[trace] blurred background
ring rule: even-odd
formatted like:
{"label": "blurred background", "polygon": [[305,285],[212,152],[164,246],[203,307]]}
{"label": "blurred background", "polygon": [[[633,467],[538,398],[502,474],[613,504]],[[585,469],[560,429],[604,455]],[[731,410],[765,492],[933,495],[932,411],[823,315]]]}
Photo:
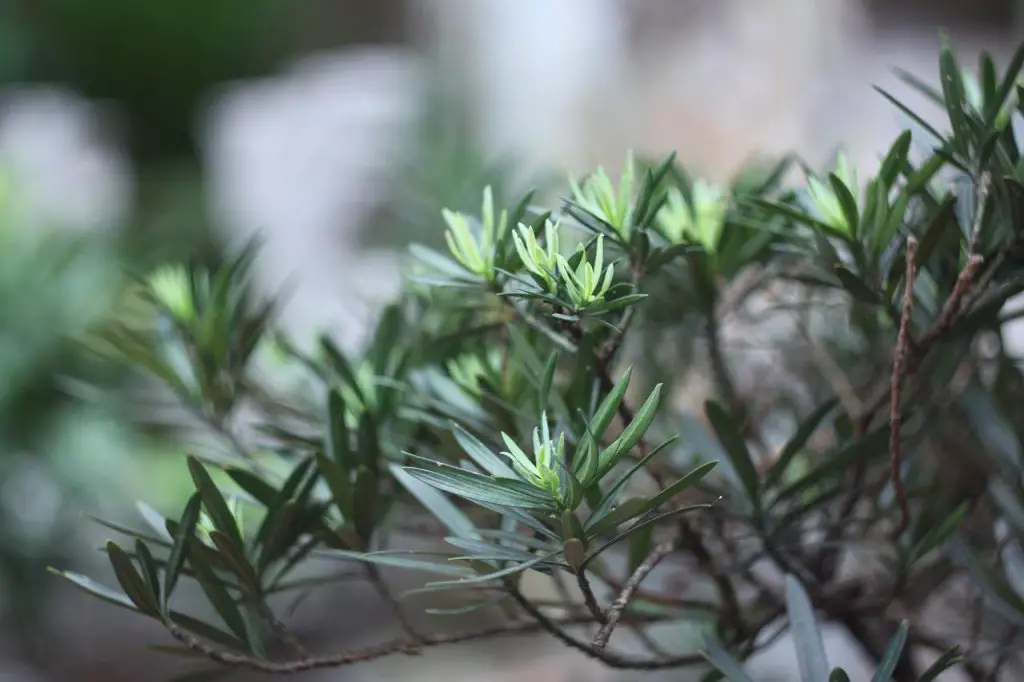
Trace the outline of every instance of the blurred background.
{"label": "blurred background", "polygon": [[[691,172],[724,181],[750,156],[796,151],[813,165],[825,165],[842,142],[860,165],[872,164],[905,123],[870,86],[877,83],[923,107],[890,72],[894,65],[934,82],[939,27],[950,30],[965,65],[985,48],[1001,63],[1024,34],[1024,2],[1012,0],[485,0],[5,0],[0,7],[0,460],[0,678],[3,682],[160,680],[172,677],[180,663],[146,647],[163,640],[145,623],[74,591],[45,572],[49,564],[105,575],[99,545],[107,533],[87,517],[132,520],[140,497],[167,514],[179,509],[190,489],[181,455],[188,442],[145,423],[151,406],[132,399],[135,379],[70,341],[123,310],[123,271],[144,273],[171,259],[194,258],[215,264],[227,248],[258,234],[267,242],[257,265],[258,283],[266,292],[291,291],[282,324],[298,335],[329,328],[346,344],[357,344],[377,305],[397,290],[401,249],[411,240],[438,241],[440,206],[474,211],[486,183],[507,199],[532,186],[558,197],[566,173],[620,165],[627,149],[655,157],[675,149]],[[534,680],[633,679],[597,669],[548,641],[504,641],[311,675],[313,680],[416,679]],[[386,618],[370,596],[338,587],[297,609],[291,623],[317,650],[332,651],[387,637]],[[763,679],[787,679],[789,659],[768,654],[757,665]],[[834,662],[856,666],[857,655],[836,636]]]}

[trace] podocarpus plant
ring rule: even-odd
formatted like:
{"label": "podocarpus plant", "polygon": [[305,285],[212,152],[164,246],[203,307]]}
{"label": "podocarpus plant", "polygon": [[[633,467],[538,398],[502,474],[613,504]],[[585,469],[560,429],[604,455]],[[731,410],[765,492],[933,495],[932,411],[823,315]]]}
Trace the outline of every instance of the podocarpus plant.
{"label": "podocarpus plant", "polygon": [[[896,139],[873,175],[860,182],[845,162],[794,190],[782,184],[794,161],[745,173],[729,188],[693,179],[671,159],[650,166],[630,161],[617,182],[602,170],[571,185],[571,196],[551,211],[536,207],[529,196],[506,208],[485,191],[479,215],[442,214],[448,253],[415,246],[405,295],[386,309],[363,352],[343,352],[326,336],[306,345],[273,332],[273,302],[255,302],[246,290],[249,249],[224,269],[172,268],[143,283],[154,305],[154,324],[111,335],[126,357],[163,380],[231,449],[187,458],[196,492],[175,519],[146,512],[147,531],[111,526],[134,540],[106,545],[118,588],[63,571],[60,575],[103,599],[161,622],[182,647],[224,667],[286,673],[344,665],[475,638],[538,630],[611,667],[628,669],[703,668],[709,676],[745,680],[741,662],[789,625],[806,682],[848,679],[842,670],[830,670],[815,625],[821,619],[844,626],[879,666],[874,680],[929,680],[953,664],[978,681],[1011,664],[1024,614],[1021,372],[1000,342],[1007,300],[1024,290],[1019,244],[1024,233],[1024,156],[1014,126],[1024,120],[1023,46],[1003,73],[985,56],[976,75],[964,73],[946,44],[942,47],[939,89],[904,77],[948,112],[948,132],[934,127],[884,92],[917,126]],[[809,336],[792,373],[814,406],[806,410],[784,396],[745,391],[721,337],[723,319],[748,296],[780,289],[837,300],[846,331],[841,342]],[[272,600],[287,590],[316,589],[325,577],[302,571],[315,558],[358,566],[395,612],[407,637],[375,648],[324,655],[308,655],[275,616]],[[470,632],[422,631],[382,577],[381,566],[439,576],[416,591],[460,591],[473,598],[468,610],[504,609],[504,624]],[[703,343],[716,388],[700,416],[709,438],[679,437],[678,378]],[[704,647],[651,641],[649,626],[684,621],[705,627]],[[175,589],[184,581],[196,581],[220,619],[208,623],[179,610]],[[266,352],[296,370],[295,392],[268,388],[256,366]],[[964,595],[971,616],[939,628],[923,609]],[[528,573],[547,575],[562,597],[557,603],[532,597],[522,578]],[[647,578],[661,568],[689,566],[683,583],[666,590]],[[770,442],[769,421],[798,411],[798,423],[781,443]],[[403,551],[397,530],[435,540],[436,550]],[[611,637],[622,629],[637,635],[644,651],[626,653]],[[267,656],[269,643],[293,646],[290,659]],[[933,650],[940,658],[925,672],[913,654]]]}

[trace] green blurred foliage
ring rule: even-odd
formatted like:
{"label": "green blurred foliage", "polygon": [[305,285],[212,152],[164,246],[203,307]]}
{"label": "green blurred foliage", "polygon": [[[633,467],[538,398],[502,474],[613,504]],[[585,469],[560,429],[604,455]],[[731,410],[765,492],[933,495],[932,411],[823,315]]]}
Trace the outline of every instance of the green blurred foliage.
{"label": "green blurred foliage", "polygon": [[195,151],[192,133],[196,105],[212,85],[228,80],[267,73],[285,53],[289,42],[289,22],[298,3],[281,0],[150,0],[142,3],[123,0],[44,0],[24,6],[25,21],[36,34],[30,77],[71,83],[88,97],[113,99],[125,106],[130,122],[132,150],[141,161]]}

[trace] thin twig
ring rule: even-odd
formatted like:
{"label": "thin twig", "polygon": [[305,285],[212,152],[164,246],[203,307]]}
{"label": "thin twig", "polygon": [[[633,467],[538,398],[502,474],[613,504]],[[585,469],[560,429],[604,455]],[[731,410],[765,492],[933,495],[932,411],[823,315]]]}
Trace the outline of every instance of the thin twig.
{"label": "thin twig", "polygon": [[588,579],[584,571],[582,570],[576,572],[577,583],[583,596],[586,607],[589,612],[598,623],[604,625],[606,621],[605,615],[598,603]]}
{"label": "thin twig", "polygon": [[642,582],[661,561],[679,548],[679,540],[675,539],[660,544],[654,548],[651,554],[639,565],[625,584],[605,615],[603,626],[594,637],[592,644],[595,649],[599,651],[604,649],[630,601]]}
{"label": "thin twig", "polygon": [[[397,654],[416,655],[423,646],[437,646],[458,643],[504,635],[523,634],[547,630],[549,626],[561,631],[562,627],[591,623],[590,616],[577,617],[555,620],[546,619],[546,625],[533,621],[515,622],[469,632],[429,635],[424,636],[417,642],[396,640],[379,645],[333,655],[306,657],[291,661],[278,662],[261,660],[245,655],[218,649],[198,639],[173,622],[167,622],[166,627],[174,638],[190,649],[224,666],[249,669],[272,674],[295,674],[313,670],[338,667],[367,662]],[[611,657],[623,667],[659,666],[652,661],[635,660]],[[702,658],[695,656],[693,663],[699,662]],[[685,664],[676,662],[676,666]]]}
{"label": "thin twig", "polygon": [[890,392],[890,435],[889,439],[890,457],[890,478],[896,500],[900,510],[900,522],[895,534],[897,538],[905,532],[910,522],[907,498],[902,480],[901,425],[901,390],[905,373],[910,339],[910,321],[913,309],[916,275],[916,257],[919,241],[914,237],[908,237],[906,249],[906,269],[905,286],[897,342],[893,362]]}

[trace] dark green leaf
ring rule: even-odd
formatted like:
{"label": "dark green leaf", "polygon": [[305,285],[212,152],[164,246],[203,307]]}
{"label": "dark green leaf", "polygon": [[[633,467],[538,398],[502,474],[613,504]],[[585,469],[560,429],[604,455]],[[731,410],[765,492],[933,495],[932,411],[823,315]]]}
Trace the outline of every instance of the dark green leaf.
{"label": "dark green leaf", "polygon": [[344,354],[328,336],[320,336],[320,343],[321,350],[330,367],[346,384],[356,394],[357,398],[363,406],[367,406],[367,400],[352,368]]}
{"label": "dark green leaf", "polygon": [[209,534],[211,540],[217,547],[222,560],[248,589],[251,594],[259,594],[261,590],[260,582],[253,568],[242,550],[233,545],[223,533],[215,530]]}
{"label": "dark green leaf", "polygon": [[697,484],[718,465],[718,461],[711,461],[703,464],[671,484],[660,492],[648,499],[646,506],[645,512],[655,510],[662,505],[669,501],[679,493]]}
{"label": "dark green leaf", "polygon": [[892,145],[881,165],[878,175],[878,181],[886,190],[891,189],[895,183],[907,159],[912,141],[912,132],[906,129]]}
{"label": "dark green leaf", "polygon": [[336,460],[330,458],[324,453],[317,451],[316,455],[318,467],[331,493],[333,500],[343,519],[350,521],[353,515],[353,498],[352,487],[346,475]]}
{"label": "dark green leaf", "polygon": [[927,532],[914,546],[911,552],[911,561],[922,558],[933,550],[944,544],[958,528],[966,515],[968,508],[966,503],[962,503],[955,508],[945,519]]}
{"label": "dark green leaf", "polygon": [[825,402],[811,413],[801,424],[793,436],[782,449],[775,463],[769,471],[765,483],[765,488],[773,488],[781,481],[788,467],[795,457],[804,447],[810,438],[817,430],[821,423],[835,408],[839,400],[834,398]]}
{"label": "dark green leaf", "polygon": [[248,470],[236,468],[230,468],[225,471],[240,488],[250,495],[258,502],[267,507],[272,506],[277,496],[277,490],[272,486],[264,481],[255,474]]}
{"label": "dark green leaf", "polygon": [[627,560],[627,573],[631,575],[637,568],[648,556],[651,552],[653,544],[653,535],[654,527],[652,523],[629,536],[629,548]]}
{"label": "dark green leaf", "polygon": [[944,101],[954,133],[954,141],[960,153],[966,155],[968,145],[971,139],[971,129],[967,121],[966,100],[961,72],[954,55],[952,47],[947,37],[943,36],[939,60],[940,77]]}
{"label": "dark green leaf", "polygon": [[792,498],[828,479],[844,472],[861,462],[868,462],[888,452],[889,427],[886,425],[872,432],[865,437],[850,444],[842,450],[827,457],[825,461],[795,482],[784,489],[778,494],[773,504]]}
{"label": "dark green leaf", "polygon": [[369,543],[377,526],[379,496],[377,476],[366,467],[361,466],[357,471],[353,493],[353,521],[357,533],[364,542]]}
{"label": "dark green leaf", "polygon": [[182,613],[171,611],[170,620],[189,631],[212,642],[234,651],[242,651],[246,648],[239,640],[230,634],[214,626]]}
{"label": "dark green leaf", "polygon": [[882,300],[878,293],[859,277],[845,267],[836,265],[834,269],[836,275],[843,287],[855,298],[863,302],[874,305],[880,304]]}
{"label": "dark green leaf", "polygon": [[628,367],[605,397],[589,422],[589,428],[595,440],[600,442],[613,419],[627,391],[633,367]]}
{"label": "dark green leaf", "polygon": [[657,384],[636,414],[633,420],[612,444],[600,454],[597,478],[602,478],[624,458],[644,436],[656,415],[660,401],[662,384]]}
{"label": "dark green leaf", "polygon": [[917,682],[935,682],[941,674],[959,664],[963,659],[961,652],[957,646],[943,653],[919,678]]}
{"label": "dark green leaf", "polygon": [[857,234],[860,218],[858,212],[857,202],[851,191],[836,174],[830,172],[828,179],[834,193],[841,207],[848,226],[853,235]]}
{"label": "dark green leaf", "polygon": [[1024,42],[1022,42],[1015,52],[991,101],[991,105],[986,113],[986,121],[990,124],[994,123],[1000,110],[1007,104],[1011,93],[1018,81],[1018,77],[1024,64]]}
{"label": "dark green leaf", "polygon": [[650,506],[649,500],[642,497],[634,497],[626,500],[620,504],[598,516],[597,513],[592,514],[585,527],[586,531],[589,535],[600,535],[613,530],[623,523],[642,515]]}
{"label": "dark green leaf", "polygon": [[142,540],[136,539],[135,544],[135,555],[139,563],[148,592],[155,597],[156,601],[159,603],[161,592],[158,568],[156,561],[149,549]]}
{"label": "dark green leaf", "polygon": [[109,541],[106,545],[107,552],[116,577],[124,592],[136,606],[139,611],[155,618],[159,618],[160,614],[159,598],[157,593],[153,593],[143,578],[137,571],[130,557],[114,541]]}
{"label": "dark green leaf", "polygon": [[224,533],[230,542],[239,548],[243,548],[244,544],[237,523],[228,506],[222,494],[200,461],[191,455],[188,459],[188,467],[197,491],[200,495],[204,506],[216,529]]}
{"label": "dark green leaf", "polygon": [[828,680],[828,682],[851,682],[849,677],[845,670],[841,668],[834,668],[830,673]]}
{"label": "dark green leaf", "polygon": [[760,503],[759,493],[760,485],[757,471],[741,430],[739,426],[722,406],[713,401],[705,401],[705,411],[708,419],[748,497],[748,501],[755,510],[759,509]]}
{"label": "dark green leaf", "polygon": [[[249,634],[241,612],[235,600],[228,591],[224,584],[206,562],[200,558],[200,552],[189,551],[189,564],[196,579],[208,600],[223,620],[225,624],[239,639],[247,644],[250,649],[254,648],[253,643],[249,641]],[[192,542],[198,543],[198,539]]]}
{"label": "dark green leaf", "polygon": [[944,137],[938,130],[906,105],[901,102],[885,90],[875,85],[874,89],[892,104],[898,108],[903,114],[907,116],[916,124],[931,135],[937,141],[943,141]]}
{"label": "dark green leaf", "polygon": [[668,446],[678,440],[680,436],[676,435],[671,437],[654,448],[631,467],[623,472],[612,484],[607,493],[594,508],[592,513],[586,524],[586,528],[590,529],[590,526],[603,518],[613,506],[622,487],[656,455]]}
{"label": "dark green leaf", "polygon": [[327,438],[326,443],[327,455],[345,472],[349,471],[354,465],[350,446],[348,429],[345,420],[345,406],[340,393],[332,387],[328,392],[327,401]]}

